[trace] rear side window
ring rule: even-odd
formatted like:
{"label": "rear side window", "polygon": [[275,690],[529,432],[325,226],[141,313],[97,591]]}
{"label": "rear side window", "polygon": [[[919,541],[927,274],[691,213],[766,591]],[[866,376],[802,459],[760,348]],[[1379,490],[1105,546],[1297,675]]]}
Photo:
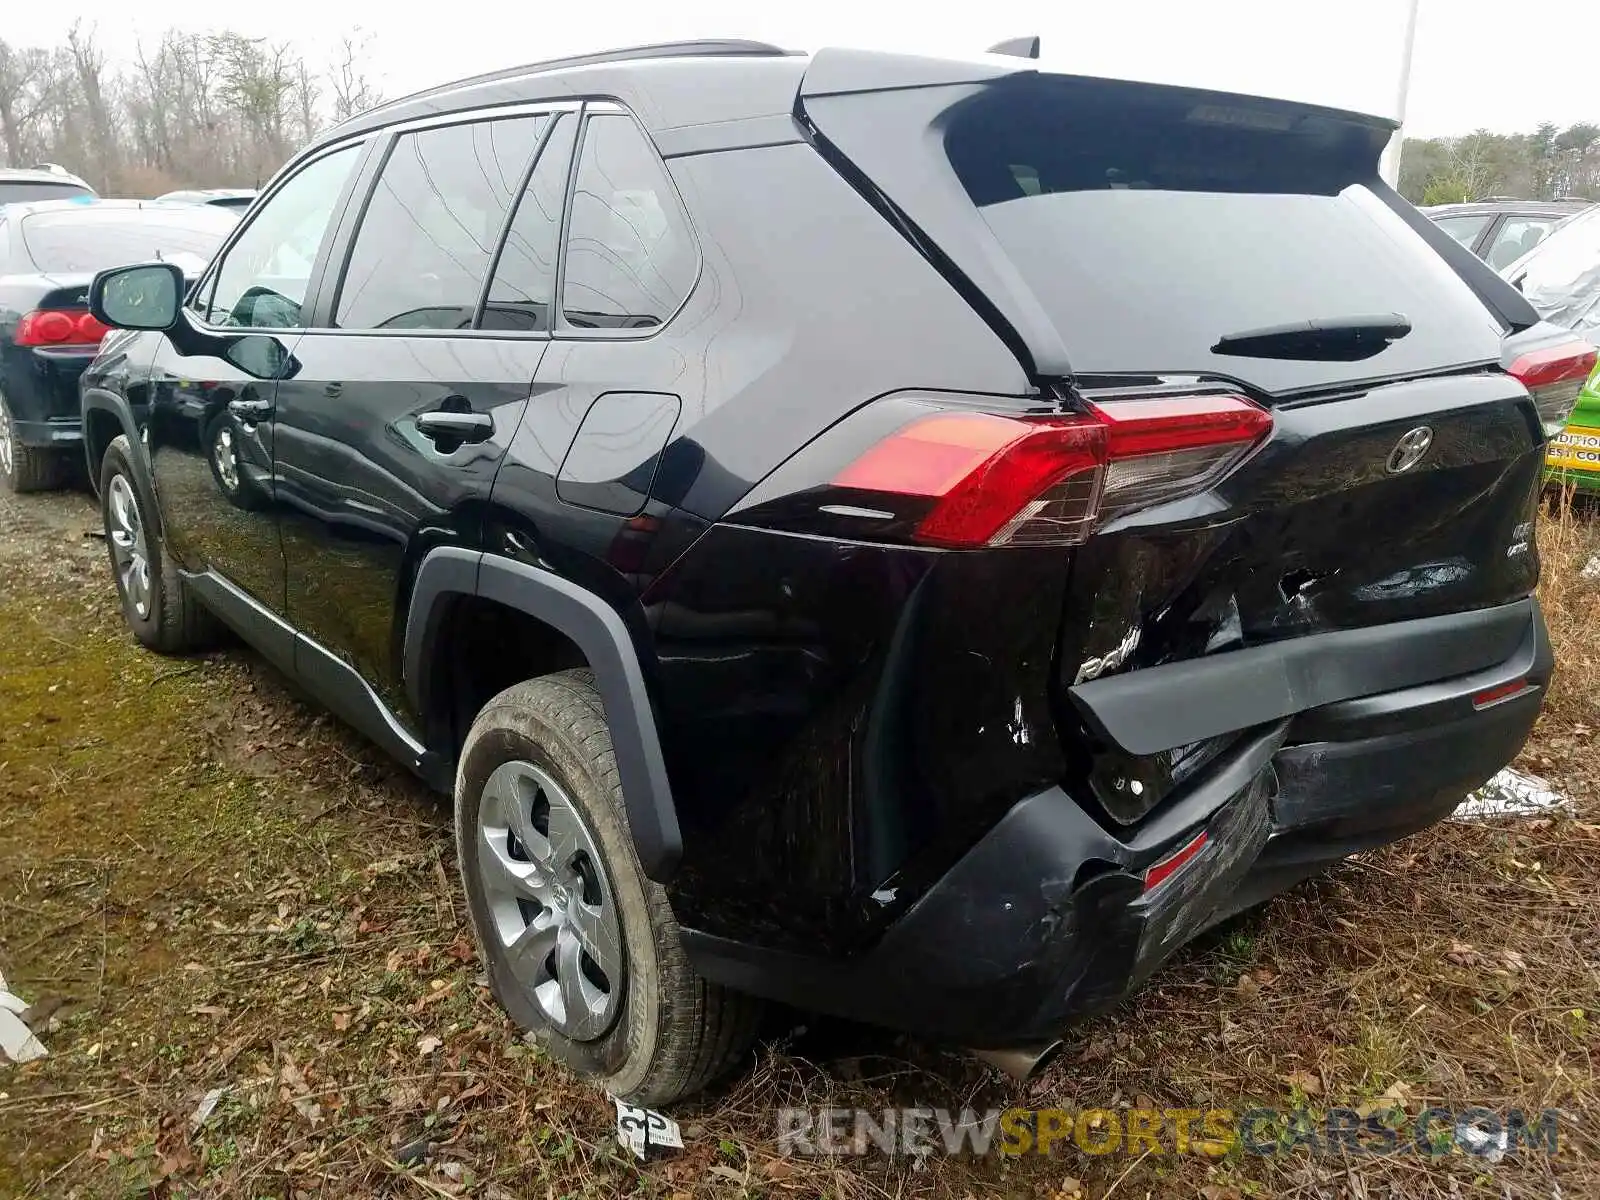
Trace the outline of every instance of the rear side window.
{"label": "rear side window", "polygon": [[1472,214],[1467,215],[1439,218],[1435,223],[1443,231],[1464,247],[1471,249],[1474,244],[1492,218],[1492,214]]}
{"label": "rear side window", "polygon": [[357,232],[338,299],[336,325],[349,329],[470,329],[495,247],[547,116],[527,116],[426,129],[401,135],[392,146]]}
{"label": "rear side window", "polygon": [[480,327],[491,330],[544,331],[550,329],[562,217],[576,126],[574,118],[557,117],[558,124],[547,139],[514,214],[495,269]]}
{"label": "rear side window", "polygon": [[563,317],[573,327],[599,329],[643,329],[661,325],[677,310],[692,288],[698,272],[698,254],[675,189],[652,145],[631,118],[620,113],[591,116],[585,127],[573,194],[562,291]]}
{"label": "rear side window", "polygon": [[79,197],[90,199],[96,195],[90,189],[78,184],[41,181],[0,181],[0,204],[69,199]]}
{"label": "rear side window", "polygon": [[[1236,378],[1272,393],[1497,361],[1501,331],[1493,316],[1439,254],[1374,190],[1382,133],[1336,115],[1143,85],[1058,77],[991,89],[950,112],[944,149],[964,191],[1059,333],[1074,371],[1083,375],[1204,373]],[[1402,314],[1412,332],[1360,361],[1310,361],[1212,352],[1221,337],[1319,319],[1384,316]]]}
{"label": "rear side window", "polygon": [[110,267],[158,259],[176,263],[190,275],[200,275],[223,239],[237,224],[232,217],[204,210],[121,209],[95,206],[29,214],[18,224],[25,252],[39,271],[68,273],[93,272]]}

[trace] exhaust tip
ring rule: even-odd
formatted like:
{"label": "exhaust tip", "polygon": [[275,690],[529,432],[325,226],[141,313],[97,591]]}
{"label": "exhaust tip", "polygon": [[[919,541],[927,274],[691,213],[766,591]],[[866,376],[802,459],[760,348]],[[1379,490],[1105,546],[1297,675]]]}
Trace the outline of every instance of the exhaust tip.
{"label": "exhaust tip", "polygon": [[1061,1039],[1049,1042],[1026,1046],[995,1050],[970,1050],[975,1057],[1020,1082],[1025,1082],[1051,1061],[1063,1045]]}

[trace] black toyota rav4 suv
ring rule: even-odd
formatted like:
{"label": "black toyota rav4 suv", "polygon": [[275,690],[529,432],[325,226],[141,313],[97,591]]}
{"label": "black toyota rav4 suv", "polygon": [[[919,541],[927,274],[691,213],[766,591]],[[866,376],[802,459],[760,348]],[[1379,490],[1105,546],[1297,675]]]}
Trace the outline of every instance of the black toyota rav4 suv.
{"label": "black toyota rav4 suv", "polygon": [[1202,929],[1353,853],[1430,825],[1519,751],[1550,680],[1533,525],[1546,431],[1563,419],[1595,351],[1539,324],[1521,296],[1379,180],[1389,121],[1276,101],[1050,73],[1025,57],[957,60],[715,42],[632,50],[505,71],[392,102],[338,126],[281,170],[193,288],[160,262],[100,273],[90,303],[114,331],[83,383],[86,443],[125,616],[141,642],[166,653],[197,649],[219,620],[453,800],[466,897],[494,990],[512,1017],[618,1096],[662,1103],[699,1087],[748,1048],[762,999],[906,1030],[1028,1064],[1080,1013],[1115,1003]]}

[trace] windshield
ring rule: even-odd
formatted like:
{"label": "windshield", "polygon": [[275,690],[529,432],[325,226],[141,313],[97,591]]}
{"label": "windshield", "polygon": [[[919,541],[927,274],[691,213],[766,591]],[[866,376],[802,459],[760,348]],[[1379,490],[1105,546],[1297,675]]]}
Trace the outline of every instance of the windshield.
{"label": "windshield", "polygon": [[0,205],[47,200],[60,200],[78,197],[93,198],[95,193],[83,185],[69,182],[0,180]]}
{"label": "windshield", "polygon": [[[1490,312],[1428,242],[1379,194],[1371,146],[1319,117],[1195,103],[1181,92],[1084,80],[1037,87],[1014,95],[1000,89],[954,111],[944,139],[949,163],[998,244],[1060,334],[1075,374],[1202,373],[1236,377],[1274,394],[1497,361],[1502,330]],[[1216,354],[1214,348],[1225,335],[1307,321],[1339,320],[1375,314],[1402,315],[1412,329],[1376,354],[1349,363]]]}
{"label": "windshield", "polygon": [[1506,278],[1521,289],[1524,295],[1544,319],[1592,337],[1600,336],[1600,204],[1567,220],[1534,249],[1505,270]]}
{"label": "windshield", "polygon": [[157,259],[175,263],[190,274],[199,274],[220,242],[237,223],[235,215],[203,206],[192,209],[104,209],[98,207],[29,214],[20,223],[23,246],[38,270],[44,273],[81,273]]}

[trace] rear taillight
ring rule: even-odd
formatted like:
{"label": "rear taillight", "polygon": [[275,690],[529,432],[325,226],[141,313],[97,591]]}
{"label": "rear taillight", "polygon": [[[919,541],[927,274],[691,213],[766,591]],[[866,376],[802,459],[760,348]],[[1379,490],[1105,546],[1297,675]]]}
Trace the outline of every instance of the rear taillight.
{"label": "rear taillight", "polygon": [[1527,387],[1538,410],[1545,435],[1552,436],[1562,430],[1571,414],[1581,391],[1596,362],[1597,348],[1586,341],[1576,339],[1531,351],[1516,358],[1506,370]]}
{"label": "rear taillight", "polygon": [[110,330],[85,310],[42,309],[32,311],[22,316],[17,325],[14,336],[15,344],[24,347],[61,346],[96,346]]}
{"label": "rear taillight", "polygon": [[1113,400],[1080,415],[1010,416],[970,411],[942,411],[915,419],[880,441],[834,476],[831,486],[849,491],[858,511],[868,513],[874,497],[918,497],[929,504],[907,533],[911,541],[953,548],[1011,545],[1073,545],[1083,543],[1098,522],[1110,517],[1205,490],[1241,460],[1271,430],[1271,415],[1246,399],[1229,394]]}

